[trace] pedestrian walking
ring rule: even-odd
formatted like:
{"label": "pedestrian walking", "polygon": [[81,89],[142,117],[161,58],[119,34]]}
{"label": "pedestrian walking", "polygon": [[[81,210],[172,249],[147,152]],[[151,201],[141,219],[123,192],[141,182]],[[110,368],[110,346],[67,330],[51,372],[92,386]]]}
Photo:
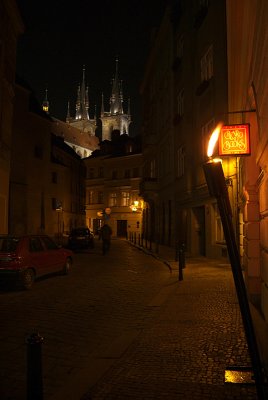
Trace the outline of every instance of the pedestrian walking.
{"label": "pedestrian walking", "polygon": [[107,224],[104,224],[100,230],[100,239],[102,239],[102,250],[104,256],[110,249],[110,247],[112,231],[111,227]]}

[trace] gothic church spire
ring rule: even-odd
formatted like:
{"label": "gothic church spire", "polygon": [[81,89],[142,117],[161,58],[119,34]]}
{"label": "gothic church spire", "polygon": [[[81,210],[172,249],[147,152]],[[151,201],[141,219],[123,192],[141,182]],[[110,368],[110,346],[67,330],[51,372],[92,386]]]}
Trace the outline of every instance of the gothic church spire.
{"label": "gothic church spire", "polygon": [[115,75],[112,82],[113,82],[112,87],[112,92],[110,100],[110,111],[111,115],[114,115],[123,114],[123,105],[122,107],[123,100],[122,85],[122,81],[119,81],[118,70],[118,59],[116,59],[116,68]]}

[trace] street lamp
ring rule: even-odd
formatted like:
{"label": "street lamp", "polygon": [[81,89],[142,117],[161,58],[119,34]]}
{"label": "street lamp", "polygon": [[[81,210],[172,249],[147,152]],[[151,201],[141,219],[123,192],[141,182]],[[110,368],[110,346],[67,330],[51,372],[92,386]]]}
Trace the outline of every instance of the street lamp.
{"label": "street lamp", "polygon": [[138,211],[139,201],[137,200],[136,199],[130,207],[133,212],[137,212]]}

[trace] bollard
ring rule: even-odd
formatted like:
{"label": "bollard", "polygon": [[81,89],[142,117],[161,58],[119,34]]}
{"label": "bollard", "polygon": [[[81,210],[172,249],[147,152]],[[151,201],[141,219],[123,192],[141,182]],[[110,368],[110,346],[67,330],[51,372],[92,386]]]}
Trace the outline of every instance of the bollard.
{"label": "bollard", "polygon": [[37,333],[33,333],[26,338],[27,348],[27,400],[43,400],[43,391],[42,368],[42,349],[43,337]]}
{"label": "bollard", "polygon": [[183,271],[182,271],[185,267],[185,245],[182,241],[179,246],[178,253],[179,275],[179,279],[180,281],[183,280]]}

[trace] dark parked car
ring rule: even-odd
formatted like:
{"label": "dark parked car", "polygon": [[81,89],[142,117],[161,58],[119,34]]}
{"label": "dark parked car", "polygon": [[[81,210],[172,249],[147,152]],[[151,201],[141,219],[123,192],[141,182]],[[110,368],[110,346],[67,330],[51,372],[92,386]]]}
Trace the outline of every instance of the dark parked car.
{"label": "dark parked car", "polygon": [[94,246],[94,236],[93,234],[88,228],[84,227],[73,228],[69,236],[68,241],[68,247],[72,249],[93,248]]}
{"label": "dark parked car", "polygon": [[59,247],[51,238],[45,235],[28,235],[22,236],[0,235],[0,280],[7,278],[13,278],[21,283],[22,286],[26,289],[30,289],[35,279],[41,276],[56,272],[61,272],[63,275],[68,273],[73,261],[73,251]]}

